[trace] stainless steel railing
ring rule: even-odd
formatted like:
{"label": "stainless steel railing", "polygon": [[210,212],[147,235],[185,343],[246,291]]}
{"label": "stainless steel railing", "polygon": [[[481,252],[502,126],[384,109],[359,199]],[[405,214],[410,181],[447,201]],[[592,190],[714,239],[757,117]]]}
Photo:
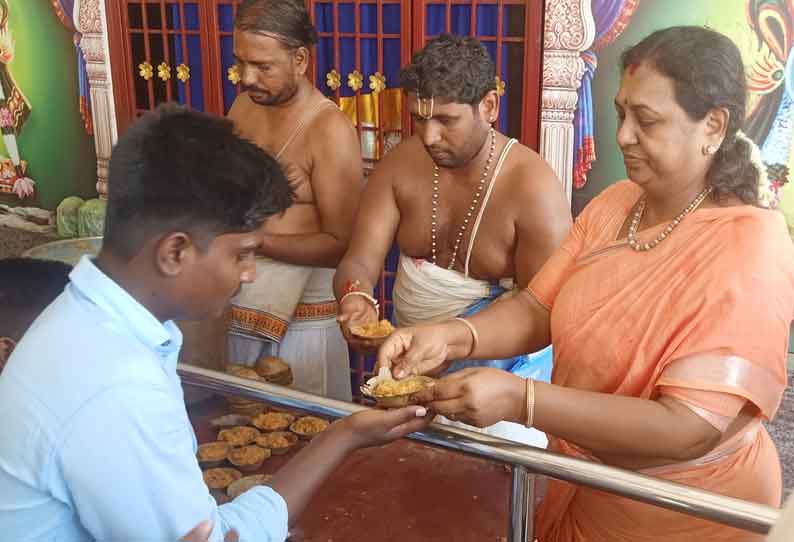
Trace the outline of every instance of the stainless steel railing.
{"label": "stainless steel railing", "polygon": [[[425,443],[506,463],[513,464],[509,542],[522,542],[533,539],[532,523],[534,502],[531,480],[534,474],[538,474],[594,488],[661,507],[758,533],[766,534],[780,516],[778,509],[716,494],[629,471],[580,460],[533,447],[518,445],[502,439],[463,429],[434,423],[428,430],[407,437]],[[316,396],[280,386],[256,382],[201,368],[180,364],[179,373],[184,384],[223,394],[234,395],[334,418],[342,417],[367,408],[359,405]]]}

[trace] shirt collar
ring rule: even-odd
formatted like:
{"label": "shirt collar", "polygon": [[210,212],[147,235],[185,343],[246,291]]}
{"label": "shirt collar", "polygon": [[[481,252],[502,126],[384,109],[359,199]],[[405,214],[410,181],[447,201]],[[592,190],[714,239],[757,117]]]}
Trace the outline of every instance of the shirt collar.
{"label": "shirt collar", "polygon": [[182,343],[182,335],[178,327],[171,321],[161,322],[123,288],[100,270],[88,256],[83,256],[69,275],[72,284],[80,294],[93,303],[115,320],[120,322],[148,347],[160,351],[178,349]]}

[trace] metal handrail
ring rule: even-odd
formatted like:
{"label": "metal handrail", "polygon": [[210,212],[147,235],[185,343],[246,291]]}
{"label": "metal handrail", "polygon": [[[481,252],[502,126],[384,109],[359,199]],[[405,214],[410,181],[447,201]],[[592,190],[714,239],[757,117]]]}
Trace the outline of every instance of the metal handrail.
{"label": "metal handrail", "polygon": [[[512,443],[502,439],[452,426],[433,423],[428,430],[412,434],[408,438],[441,447],[523,467],[530,472],[594,488],[642,502],[757,533],[766,534],[778,520],[780,513],[778,509],[717,494],[621,469],[573,458],[538,448]],[[369,408],[359,405],[326,398],[275,385],[253,381],[206,369],[180,364],[179,373],[184,384],[224,394],[236,395],[334,418],[342,417]],[[511,517],[511,542],[518,542],[517,531],[532,541],[531,517],[527,518],[527,508],[532,502],[532,493],[526,489],[525,469],[516,469],[513,478]]]}

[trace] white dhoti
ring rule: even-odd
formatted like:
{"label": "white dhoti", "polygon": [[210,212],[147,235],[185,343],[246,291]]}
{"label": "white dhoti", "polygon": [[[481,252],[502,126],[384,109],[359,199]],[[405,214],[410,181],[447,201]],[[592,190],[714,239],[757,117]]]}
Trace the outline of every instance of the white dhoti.
{"label": "white dhoti", "polygon": [[255,282],[244,286],[232,303],[232,315],[227,342],[228,361],[251,366],[261,357],[267,355],[278,356],[290,365],[293,376],[293,386],[302,391],[346,401],[352,400],[348,347],[336,320],[337,307],[332,288],[334,269],[295,266],[264,258],[257,258],[257,278]]}
{"label": "white dhoti", "polygon": [[[394,313],[397,325],[403,326],[442,321],[455,317],[473,314],[499,299],[503,295],[510,295],[511,291],[499,285],[468,277],[461,273],[439,267],[425,260],[412,259],[401,254],[393,293]],[[517,442],[545,448],[548,443],[544,432],[515,423],[502,421],[486,428],[480,428],[438,417],[443,423],[495,436]],[[471,366],[493,367],[508,371],[527,356],[520,356],[504,360],[455,361],[450,367],[452,371]]]}

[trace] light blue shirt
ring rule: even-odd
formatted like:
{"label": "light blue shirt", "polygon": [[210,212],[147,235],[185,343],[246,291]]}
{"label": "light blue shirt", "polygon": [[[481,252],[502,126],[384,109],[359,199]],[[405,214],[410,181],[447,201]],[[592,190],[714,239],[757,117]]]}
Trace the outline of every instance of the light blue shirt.
{"label": "light blue shirt", "polygon": [[173,322],[163,324],[84,256],[72,272],[66,290],[40,316],[19,343],[0,378],[0,539],[6,541],[175,541],[205,519],[215,523],[210,540],[220,542],[231,527],[238,531],[241,541],[283,541],[287,534],[287,507],[282,497],[268,487],[258,486],[229,503],[218,507],[205,485],[195,456],[197,444],[185,407],[176,365],[183,336]]}

